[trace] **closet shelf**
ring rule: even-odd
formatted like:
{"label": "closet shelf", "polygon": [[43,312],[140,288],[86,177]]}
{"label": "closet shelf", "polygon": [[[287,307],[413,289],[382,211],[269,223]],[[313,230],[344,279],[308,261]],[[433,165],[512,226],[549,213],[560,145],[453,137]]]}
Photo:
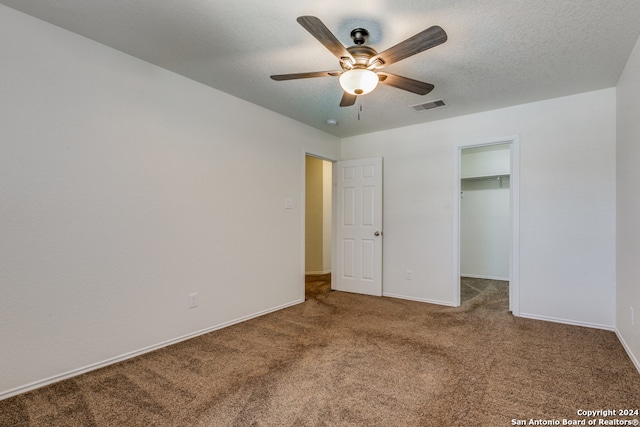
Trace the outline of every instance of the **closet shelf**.
{"label": "closet shelf", "polygon": [[495,174],[493,175],[486,175],[478,176],[462,177],[461,180],[464,181],[473,181],[494,180],[510,179],[510,174]]}

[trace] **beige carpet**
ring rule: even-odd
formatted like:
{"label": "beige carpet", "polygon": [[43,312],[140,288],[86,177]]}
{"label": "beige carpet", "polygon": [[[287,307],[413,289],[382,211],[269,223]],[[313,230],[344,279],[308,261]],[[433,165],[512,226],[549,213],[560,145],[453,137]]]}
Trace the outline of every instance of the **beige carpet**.
{"label": "beige carpet", "polygon": [[329,291],[326,281],[312,279],[307,302],[130,360],[0,402],[0,426],[512,426],[512,419],[581,419],[576,410],[634,408],[640,407],[640,377],[613,332],[518,318],[508,314],[505,283],[474,281],[462,290],[463,305],[457,308]]}

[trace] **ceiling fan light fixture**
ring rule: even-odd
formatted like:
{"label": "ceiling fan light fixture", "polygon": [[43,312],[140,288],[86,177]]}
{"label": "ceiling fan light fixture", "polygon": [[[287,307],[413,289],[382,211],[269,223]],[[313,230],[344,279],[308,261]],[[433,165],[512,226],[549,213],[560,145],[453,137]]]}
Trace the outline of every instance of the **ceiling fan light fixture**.
{"label": "ceiling fan light fixture", "polygon": [[344,91],[352,95],[364,95],[369,93],[374,90],[378,83],[378,75],[374,72],[370,70],[362,68],[356,68],[344,72],[340,75],[339,82]]}

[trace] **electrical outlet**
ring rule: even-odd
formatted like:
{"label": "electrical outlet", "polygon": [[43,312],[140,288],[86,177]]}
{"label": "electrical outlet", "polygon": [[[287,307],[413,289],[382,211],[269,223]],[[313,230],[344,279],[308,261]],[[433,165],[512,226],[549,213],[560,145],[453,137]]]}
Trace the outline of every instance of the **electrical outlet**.
{"label": "electrical outlet", "polygon": [[406,280],[412,280],[413,278],[413,274],[412,270],[406,270]]}
{"label": "electrical outlet", "polygon": [[194,308],[198,307],[198,293],[192,293],[188,295],[188,308]]}

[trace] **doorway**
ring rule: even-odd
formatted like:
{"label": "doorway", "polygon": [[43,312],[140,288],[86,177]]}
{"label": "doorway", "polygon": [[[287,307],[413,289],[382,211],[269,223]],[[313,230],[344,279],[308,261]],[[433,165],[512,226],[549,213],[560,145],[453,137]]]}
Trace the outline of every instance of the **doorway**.
{"label": "doorway", "polygon": [[479,303],[491,296],[492,301],[504,301],[515,316],[519,314],[519,298],[518,267],[519,263],[518,242],[518,195],[519,171],[517,159],[519,150],[517,136],[493,141],[459,146],[457,152],[456,189],[457,187],[456,226],[457,246],[454,253],[455,273],[454,300],[457,306],[474,298],[474,304]]}
{"label": "doorway", "polygon": [[314,298],[331,290],[332,254],[332,199],[333,167],[332,162],[306,154],[305,159],[305,299]]}

